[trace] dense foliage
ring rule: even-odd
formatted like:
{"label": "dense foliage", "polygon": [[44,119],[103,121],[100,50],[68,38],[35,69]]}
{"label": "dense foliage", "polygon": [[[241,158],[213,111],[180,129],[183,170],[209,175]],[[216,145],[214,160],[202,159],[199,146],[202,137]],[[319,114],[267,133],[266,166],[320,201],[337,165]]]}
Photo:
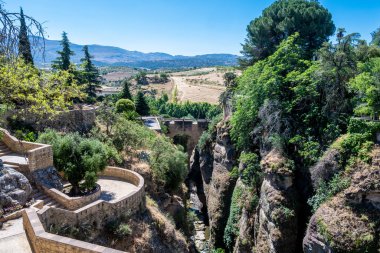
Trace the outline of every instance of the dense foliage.
{"label": "dense foliage", "polygon": [[61,71],[53,73],[48,73],[40,71],[29,64],[25,64],[23,60],[19,60],[14,63],[6,63],[0,64],[0,98],[1,104],[17,109],[16,113],[18,113],[20,117],[24,117],[30,113],[46,117],[49,114],[55,114],[59,111],[65,110],[72,105],[73,98],[78,97],[82,97],[81,88],[73,79],[72,73],[65,71]]}
{"label": "dense foliage", "polygon": [[120,162],[120,158],[114,148],[104,144],[98,140],[85,138],[76,133],[70,133],[63,136],[52,130],[46,130],[46,132],[40,134],[37,142],[44,143],[52,145],[54,162],[55,167],[60,171],[64,172],[65,176],[72,186],[71,194],[77,195],[84,191],[91,190],[95,187],[98,172],[104,169],[110,163]]}
{"label": "dense foliage", "polygon": [[152,131],[137,123],[120,118],[116,124],[111,138],[115,146],[120,150],[124,150],[130,152],[133,150],[144,149],[150,150],[149,160],[153,173],[153,175],[158,184],[163,186],[169,190],[174,190],[178,188],[184,180],[187,174],[187,156],[178,146],[173,145],[169,139],[163,136],[158,136]]}
{"label": "dense foliage", "polygon": [[253,63],[263,59],[274,53],[278,45],[289,36],[297,32],[300,34],[299,41],[299,45],[303,47],[305,54],[310,57],[314,51],[319,49],[323,42],[327,41],[329,36],[333,34],[335,30],[331,14],[318,1],[300,0],[277,0],[270,6],[264,10],[261,16],[253,20],[247,28],[247,37],[243,46],[242,54],[245,56],[240,59],[240,64],[246,67],[252,65]]}
{"label": "dense foliage", "polygon": [[153,113],[161,115],[167,115],[170,117],[181,118],[188,117],[186,118],[205,119],[211,119],[222,112],[220,106],[210,104],[205,102],[197,103],[187,101],[183,103],[175,103],[169,102],[168,96],[165,94],[158,99],[152,99],[149,101]]}

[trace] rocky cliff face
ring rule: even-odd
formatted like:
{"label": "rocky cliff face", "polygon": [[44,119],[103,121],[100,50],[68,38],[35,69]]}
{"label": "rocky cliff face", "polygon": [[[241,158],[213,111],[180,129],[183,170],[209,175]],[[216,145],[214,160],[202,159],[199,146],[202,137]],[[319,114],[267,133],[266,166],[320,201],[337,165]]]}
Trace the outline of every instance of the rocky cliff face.
{"label": "rocky cliff face", "polygon": [[213,148],[213,163],[211,176],[206,196],[207,202],[209,220],[210,230],[210,244],[216,248],[224,246],[223,237],[224,231],[227,221],[229,215],[229,211],[232,193],[235,185],[235,180],[230,173],[236,163],[235,151],[232,145],[229,133],[229,125],[225,122],[220,122],[217,128],[217,132],[216,141]]}
{"label": "rocky cliff face", "polygon": [[373,166],[369,166],[365,164],[358,164],[355,169],[355,173],[349,176],[351,181],[350,187],[320,206],[310,220],[306,235],[303,241],[303,248],[304,252],[316,253],[329,252],[377,252],[380,248],[380,226],[379,222],[380,212],[380,169],[378,165]]}
{"label": "rocky cliff face", "polygon": [[224,247],[223,236],[225,227],[228,219],[231,197],[235,184],[236,178],[231,177],[231,171],[236,163],[236,154],[229,135],[229,127],[227,122],[222,121],[218,124],[216,132],[216,139],[211,143],[207,143],[202,149],[195,151],[191,161],[190,167],[191,171],[195,171],[199,170],[203,184],[203,190],[206,197],[206,204],[208,212],[210,231],[210,246],[213,248]]}
{"label": "rocky cliff face", "polygon": [[297,228],[297,194],[295,190],[293,170],[291,162],[281,155],[281,153],[273,150],[261,161],[261,167],[265,174],[261,189],[260,199],[255,222],[255,252],[274,252],[289,253],[296,252]]}

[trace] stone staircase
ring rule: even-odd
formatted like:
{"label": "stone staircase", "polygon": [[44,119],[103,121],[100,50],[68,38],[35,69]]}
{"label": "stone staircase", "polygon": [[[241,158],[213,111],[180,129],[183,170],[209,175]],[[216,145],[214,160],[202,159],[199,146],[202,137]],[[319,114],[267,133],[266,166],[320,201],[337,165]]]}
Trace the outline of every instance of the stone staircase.
{"label": "stone staircase", "polygon": [[12,152],[5,144],[5,143],[0,141],[0,157],[3,156],[11,154]]}
{"label": "stone staircase", "polygon": [[37,189],[33,189],[32,196],[32,198],[36,201],[43,201],[45,207],[46,206],[54,207],[58,208],[65,209],[65,207],[47,195],[41,191]]}

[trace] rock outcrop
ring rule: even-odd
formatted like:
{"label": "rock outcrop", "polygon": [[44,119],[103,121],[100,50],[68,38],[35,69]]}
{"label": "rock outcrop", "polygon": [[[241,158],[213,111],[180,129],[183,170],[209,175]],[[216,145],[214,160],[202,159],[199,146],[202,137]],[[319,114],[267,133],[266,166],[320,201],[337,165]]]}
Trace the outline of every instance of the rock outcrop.
{"label": "rock outcrop", "polygon": [[380,247],[380,226],[379,222],[380,212],[380,171],[379,167],[370,167],[362,164],[357,167],[355,173],[350,177],[351,181],[350,187],[320,206],[311,219],[303,243],[304,252],[311,253],[334,252],[377,252]]}
{"label": "rock outcrop", "polygon": [[[211,178],[207,187],[208,188],[206,196],[207,202],[210,231],[210,245],[216,248],[224,246],[223,237],[225,227],[227,223],[232,193],[234,188],[236,179],[230,176],[230,172],[236,163],[235,151],[231,142],[229,134],[229,127],[227,123],[222,121],[218,124],[217,129],[216,141],[213,150],[213,161]],[[205,171],[201,174],[209,174],[209,171]],[[205,182],[209,179],[206,177]]]}
{"label": "rock outcrop", "polygon": [[[239,253],[252,252],[252,248],[254,247],[254,239],[253,237],[254,233],[255,215],[257,199],[258,199],[257,194],[252,188],[244,184],[244,182],[239,178],[236,184],[234,192],[238,189],[240,189],[241,193],[239,200],[239,208],[241,211],[238,218],[239,218],[237,224],[227,224],[236,227],[236,231],[235,245],[233,245],[233,253]],[[230,217],[234,214],[230,213]],[[232,219],[232,223],[235,221]],[[225,230],[225,235],[227,234]],[[232,203],[232,205],[236,203]],[[231,222],[231,220],[228,221]]]}
{"label": "rock outcrop", "polygon": [[340,165],[341,156],[340,152],[336,149],[329,149],[318,162],[317,164],[310,168],[310,172],[311,180],[313,187],[315,191],[319,186],[321,182],[327,182],[337,173],[342,169]]}
{"label": "rock outcrop", "polygon": [[213,141],[206,143],[204,147],[194,151],[190,161],[190,173],[199,171],[201,175],[201,179],[203,184],[203,191],[206,198],[207,213],[209,218],[210,238],[209,242],[211,248],[224,248],[223,236],[225,227],[228,219],[232,193],[236,182],[236,178],[231,177],[231,171],[236,163],[236,154],[230,138],[229,132],[230,128],[227,122],[223,121],[217,125]]}
{"label": "rock outcrop", "polygon": [[50,167],[50,168],[35,170],[32,174],[34,180],[37,185],[42,185],[48,188],[53,188],[57,189],[61,191],[63,188],[61,177],[58,172],[54,167]]}
{"label": "rock outcrop", "polygon": [[273,150],[261,161],[261,166],[264,173],[264,179],[261,188],[260,197],[255,224],[255,252],[260,253],[292,253],[296,252],[297,231],[297,194],[295,190],[293,179],[294,179],[292,162],[287,159],[278,151]]}
{"label": "rock outcrop", "polygon": [[28,200],[32,192],[31,186],[27,178],[22,174],[11,168],[4,167],[0,169],[0,209],[19,205],[24,206]]}

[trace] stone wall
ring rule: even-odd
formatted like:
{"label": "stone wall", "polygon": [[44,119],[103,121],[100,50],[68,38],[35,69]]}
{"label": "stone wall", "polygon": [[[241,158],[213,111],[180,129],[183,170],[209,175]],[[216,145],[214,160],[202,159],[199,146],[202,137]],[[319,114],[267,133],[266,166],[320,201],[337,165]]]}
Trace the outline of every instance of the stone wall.
{"label": "stone wall", "polygon": [[43,253],[59,253],[63,252],[68,253],[121,253],[124,251],[121,251],[101,246],[77,240],[53,234],[46,232],[37,214],[34,210],[30,209],[23,212],[23,223],[25,231],[32,249],[34,252]]}
{"label": "stone wall", "polygon": [[2,140],[7,147],[12,151],[21,155],[25,155],[28,162],[28,167],[27,165],[29,171],[25,171],[27,168],[22,168],[23,172],[27,172],[27,174],[37,169],[42,169],[53,166],[53,151],[50,145],[34,143],[32,142],[21,141],[14,137],[9,132],[4,129],[0,128],[0,132],[2,137]]}
{"label": "stone wall", "polygon": [[92,193],[88,195],[79,197],[71,197],[60,191],[54,188],[49,188],[43,185],[38,185],[39,188],[45,193],[53,199],[62,205],[69,210],[75,210],[85,206],[99,199],[99,198],[101,194],[101,189],[99,185],[97,185],[97,190]]}
{"label": "stone wall", "polygon": [[187,135],[189,138],[187,144],[187,151],[190,157],[192,151],[197,144],[200,137],[205,130],[207,130],[209,121],[205,120],[201,120],[194,122],[191,120],[163,120],[163,122],[168,128],[168,132],[166,135],[172,138],[177,135]]}
{"label": "stone wall", "polygon": [[127,213],[133,214],[145,207],[145,198],[144,179],[138,174],[132,171],[115,167],[108,167],[103,171],[102,175],[116,177],[131,183],[138,187],[136,191],[129,194],[119,199],[109,201],[98,200],[81,208],[74,211],[51,207],[46,206],[38,212],[39,217],[46,228],[53,224],[58,226],[67,225],[77,226],[82,223],[91,224],[98,227],[102,226],[109,221],[116,219]]}
{"label": "stone wall", "polygon": [[[52,116],[46,116],[42,119],[39,118],[33,115],[29,115],[25,120],[24,123],[31,126],[37,131],[43,131],[47,128],[51,128],[60,131],[67,132],[65,131],[80,132],[86,132],[90,130],[95,123],[96,117],[96,108],[90,107],[83,107],[85,108],[71,110],[60,112],[56,115]],[[4,117],[8,118],[15,113],[11,111]]]}

